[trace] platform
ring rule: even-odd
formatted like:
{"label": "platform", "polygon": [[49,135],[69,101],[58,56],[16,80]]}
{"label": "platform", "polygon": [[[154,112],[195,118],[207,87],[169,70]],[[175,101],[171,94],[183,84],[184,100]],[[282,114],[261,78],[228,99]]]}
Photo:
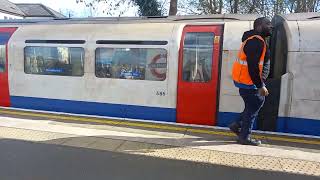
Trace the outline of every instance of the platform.
{"label": "platform", "polygon": [[242,168],[260,170],[274,172],[283,172],[293,174],[311,176],[316,178],[320,177],[320,137],[301,136],[263,132],[254,132],[254,136],[261,138],[264,144],[260,147],[240,145],[235,142],[236,137],[225,128],[221,128],[172,124],[163,124],[148,122],[142,122],[122,120],[107,119],[96,117],[73,116],[64,114],[55,114],[31,112],[25,111],[0,108],[0,138],[7,139],[20,140],[45,144],[52,144],[61,146],[78,147],[97,150],[162,158],[180,160]]}

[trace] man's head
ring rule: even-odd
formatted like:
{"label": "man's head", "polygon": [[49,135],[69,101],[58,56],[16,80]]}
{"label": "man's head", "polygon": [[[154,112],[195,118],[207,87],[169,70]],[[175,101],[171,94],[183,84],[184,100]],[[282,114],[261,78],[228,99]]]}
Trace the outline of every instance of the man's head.
{"label": "man's head", "polygon": [[271,35],[272,33],[272,28],[273,28],[271,23],[269,19],[265,17],[260,17],[262,18],[257,18],[254,22],[254,30],[261,33],[263,36],[267,37]]}

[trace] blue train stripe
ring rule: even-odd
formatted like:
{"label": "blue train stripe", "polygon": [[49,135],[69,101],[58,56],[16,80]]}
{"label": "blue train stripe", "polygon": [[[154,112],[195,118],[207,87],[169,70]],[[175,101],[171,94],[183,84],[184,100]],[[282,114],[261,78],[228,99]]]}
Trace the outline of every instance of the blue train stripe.
{"label": "blue train stripe", "polygon": [[159,121],[172,122],[176,122],[176,109],[172,108],[166,108],[152,107],[140,106],[117,104],[103,103],[91,102],[77,101],[63,100],[42,98],[38,98],[17,96],[11,96],[11,107],[18,108],[39,110],[61,112],[79,114],[94,115],[125,118],[140,119]]}
{"label": "blue train stripe", "polygon": [[[141,119],[158,121],[171,122],[176,122],[176,109],[172,108],[165,108],[141,106],[118,104],[102,103],[92,102],[76,101],[52,99],[43,98],[39,98],[16,96],[11,96],[11,106],[15,108],[31,109],[38,110],[61,112],[79,114],[93,115],[115,117],[124,118]],[[277,123],[277,132],[291,133],[300,134],[320,136],[320,120],[313,119],[297,118],[283,117],[279,117]],[[225,127],[229,125],[234,120],[239,117],[239,113],[225,112],[219,112],[218,117],[217,126]],[[254,128],[255,130],[257,126],[255,122]]]}
{"label": "blue train stripe", "polygon": [[240,113],[239,115],[239,113],[227,112],[220,112],[219,111],[218,116],[217,126],[226,127],[231,123],[238,118],[239,118]]}
{"label": "blue train stripe", "polygon": [[[314,119],[299,118],[287,117],[279,117],[277,120],[277,127],[276,131],[279,132],[287,133],[300,134],[309,135],[320,136],[320,120]],[[224,112],[219,112],[218,117],[218,123],[217,125],[222,127],[226,127],[233,121],[240,116],[240,113]],[[257,122],[255,122],[254,127],[255,130],[257,126]]]}
{"label": "blue train stripe", "polygon": [[320,120],[312,119],[301,118],[287,117],[278,117],[277,122],[277,131],[280,132],[291,133],[300,134],[311,135],[320,136]]}

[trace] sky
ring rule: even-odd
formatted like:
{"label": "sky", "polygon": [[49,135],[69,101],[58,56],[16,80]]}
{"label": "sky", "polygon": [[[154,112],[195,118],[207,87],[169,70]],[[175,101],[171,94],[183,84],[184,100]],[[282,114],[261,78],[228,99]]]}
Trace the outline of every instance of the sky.
{"label": "sky", "polygon": [[[14,3],[40,3],[53,9],[65,15],[70,14],[67,12],[71,12],[72,16],[75,17],[83,17],[94,16],[98,17],[105,16],[112,16],[102,12],[104,11],[103,10],[107,8],[105,5],[101,4],[98,9],[93,10],[89,10],[91,9],[84,6],[86,5],[76,3],[76,0],[8,0]],[[113,16],[119,16],[120,12],[124,13],[120,16],[138,16],[137,13],[137,8],[135,7],[131,7],[127,5],[128,6],[121,6],[120,10],[114,11],[113,10]]]}

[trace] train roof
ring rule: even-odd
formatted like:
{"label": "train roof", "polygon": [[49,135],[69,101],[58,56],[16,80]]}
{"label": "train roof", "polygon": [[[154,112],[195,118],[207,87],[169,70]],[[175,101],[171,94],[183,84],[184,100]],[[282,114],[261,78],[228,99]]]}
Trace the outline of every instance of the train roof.
{"label": "train roof", "polygon": [[261,16],[257,14],[214,14],[210,15],[197,15],[175,16],[157,16],[145,17],[147,16],[141,17],[102,17],[80,18],[69,18],[47,19],[18,19],[4,20],[0,20],[0,25],[3,24],[102,24],[125,23],[173,23],[186,21],[195,22],[204,22],[217,21],[221,22],[226,21],[252,21]]}
{"label": "train roof", "polygon": [[304,21],[320,19],[320,13],[318,12],[310,12],[308,13],[294,13],[283,15],[278,15],[280,16],[286,20],[289,21]]}

